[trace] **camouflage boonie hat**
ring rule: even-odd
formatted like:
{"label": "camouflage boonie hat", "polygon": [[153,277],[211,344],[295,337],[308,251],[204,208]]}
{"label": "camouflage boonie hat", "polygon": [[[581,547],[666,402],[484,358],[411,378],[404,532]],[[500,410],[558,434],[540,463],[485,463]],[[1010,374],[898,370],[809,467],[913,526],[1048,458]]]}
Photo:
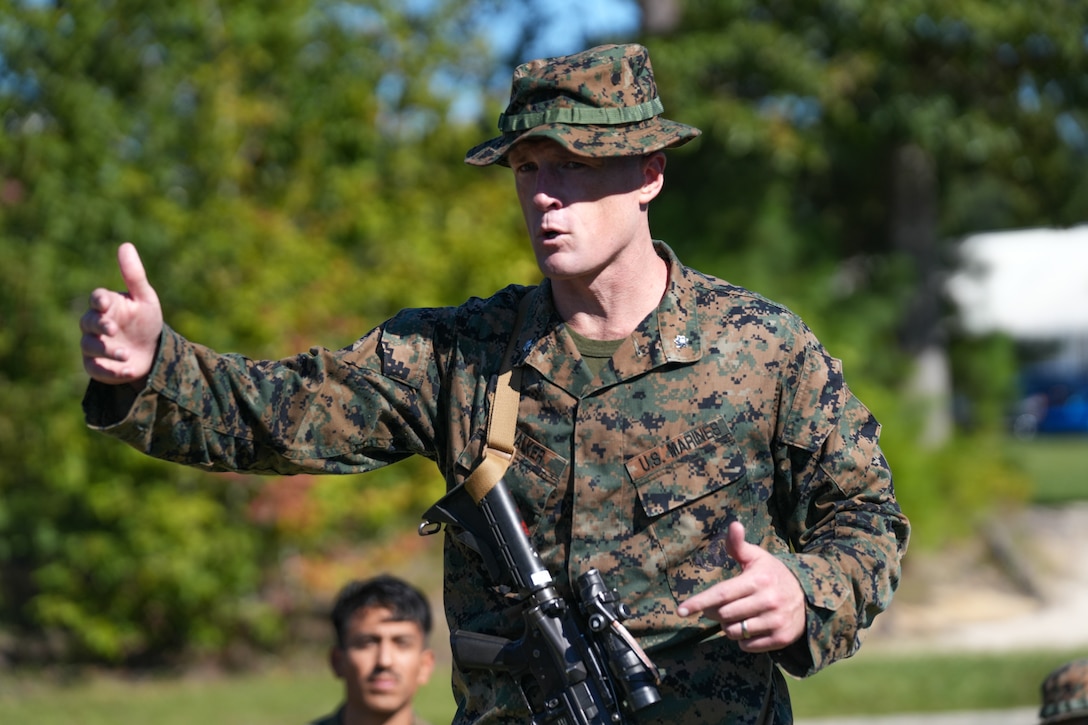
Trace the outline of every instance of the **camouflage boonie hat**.
{"label": "camouflage boonie hat", "polygon": [[1042,706],[1040,712],[1041,724],[1062,723],[1074,718],[1088,718],[1088,659],[1078,659],[1070,662],[1056,669],[1047,677],[1042,686]]}
{"label": "camouflage boonie hat", "polygon": [[600,46],[572,55],[536,60],[518,66],[514,71],[510,101],[498,124],[502,135],[470,149],[465,158],[466,163],[483,166],[495,163],[507,166],[506,154],[514,144],[527,138],[549,138],[573,152],[588,157],[636,156],[684,144],[700,134],[699,129],[662,118],[663,106],[658,94],[647,49],[638,44]]}

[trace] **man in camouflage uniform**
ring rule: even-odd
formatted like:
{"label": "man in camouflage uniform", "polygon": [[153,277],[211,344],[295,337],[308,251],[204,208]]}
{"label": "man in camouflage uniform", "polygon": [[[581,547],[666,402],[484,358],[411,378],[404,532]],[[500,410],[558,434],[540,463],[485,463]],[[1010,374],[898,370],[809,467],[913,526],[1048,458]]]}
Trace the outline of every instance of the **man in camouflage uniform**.
{"label": "man in camouflage uniform", "polygon": [[[790,723],[790,699],[781,671],[802,677],[858,650],[860,632],[890,603],[909,533],[878,443],[879,425],[843,381],[841,366],[792,312],[757,295],[686,267],[649,230],[647,207],[663,187],[664,149],[688,142],[699,130],[664,119],[647,52],[639,45],[604,47],[518,66],[499,136],[467,152],[468,164],[511,166],[531,243],[545,279],[538,287],[513,286],[455,308],[405,310],[347,348],[261,362],[216,353],[186,340],[167,326],[133,247],[123,244],[118,256],[129,295],[96,289],[82,323],[85,367],[93,379],[84,402],[88,423],[151,455],[209,469],[275,473],[367,471],[417,453],[435,461],[450,487],[464,480],[482,458],[486,424],[500,364],[511,337],[522,376],[515,456],[505,477],[541,557],[562,589],[592,566],[634,611],[626,624],[664,674],[660,702],[638,713],[644,723]],[[475,552],[446,536],[444,605],[451,628],[517,638],[521,628]],[[459,722],[526,722],[527,714],[510,676],[481,669],[454,672]],[[526,320],[515,330],[516,310],[528,296]]]}

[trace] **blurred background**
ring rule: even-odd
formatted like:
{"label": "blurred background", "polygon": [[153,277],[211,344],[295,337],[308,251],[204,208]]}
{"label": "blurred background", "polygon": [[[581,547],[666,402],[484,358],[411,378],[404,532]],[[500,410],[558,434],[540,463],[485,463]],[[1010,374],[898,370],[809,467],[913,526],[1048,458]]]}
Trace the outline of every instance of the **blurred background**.
{"label": "blurred background", "polygon": [[[426,461],[410,461],[364,477],[263,477],[207,474],[150,460],[83,426],[78,319],[94,286],[121,287],[114,254],[123,240],[137,244],[169,324],[194,341],[259,358],[279,358],[313,346],[345,346],[402,307],[454,304],[511,283],[539,280],[506,169],[465,167],[464,151],[494,134],[514,64],[610,41],[648,45],[668,117],[702,128],[700,140],[670,153],[666,189],[651,211],[652,228],[685,263],[762,293],[799,313],[844,366],[853,389],[879,417],[900,500],[915,527],[900,596],[871,636],[901,642],[942,635],[933,622],[960,622],[936,607],[951,583],[967,584],[977,596],[961,619],[1006,599],[1016,602],[1008,616],[1036,616],[1054,601],[1047,573],[1069,580],[1062,562],[1085,557],[1085,540],[1062,536],[1054,549],[1032,543],[1036,532],[1060,532],[1088,498],[1088,18],[1082,3],[1065,0],[905,0],[895,3],[783,0],[419,0],[236,2],[2,0],[0,21],[0,711],[38,722],[275,722],[300,722],[333,709],[339,691],[320,658],[331,637],[323,617],[335,592],[348,578],[392,570],[428,590],[440,608],[440,541],[415,535],[420,514],[444,490],[442,480]],[[1042,674],[1088,644],[1070,620],[1060,642],[1028,642],[1013,658],[943,662],[948,653],[909,651],[922,683],[897,701],[843,662],[848,694],[810,700],[809,691],[834,689],[823,673],[797,687],[801,714],[1032,705]],[[439,674],[431,719],[449,718],[448,678]],[[968,671],[994,684],[979,695],[965,682]],[[880,673],[885,653],[876,645],[867,671]],[[883,672],[910,670],[899,658]]]}

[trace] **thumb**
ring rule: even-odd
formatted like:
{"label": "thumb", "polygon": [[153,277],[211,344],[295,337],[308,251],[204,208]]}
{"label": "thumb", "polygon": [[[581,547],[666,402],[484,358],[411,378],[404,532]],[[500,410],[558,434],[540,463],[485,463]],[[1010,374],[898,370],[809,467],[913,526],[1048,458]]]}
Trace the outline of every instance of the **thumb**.
{"label": "thumb", "polygon": [[146,273],[134,244],[126,242],[121,245],[118,250],[118,262],[123,280],[130,295],[135,301],[150,301],[157,300],[157,296],[147,279]]}
{"label": "thumb", "polygon": [[740,565],[742,569],[746,569],[763,551],[759,546],[747,542],[745,538],[745,528],[739,521],[734,521],[729,525],[726,542],[726,553]]}

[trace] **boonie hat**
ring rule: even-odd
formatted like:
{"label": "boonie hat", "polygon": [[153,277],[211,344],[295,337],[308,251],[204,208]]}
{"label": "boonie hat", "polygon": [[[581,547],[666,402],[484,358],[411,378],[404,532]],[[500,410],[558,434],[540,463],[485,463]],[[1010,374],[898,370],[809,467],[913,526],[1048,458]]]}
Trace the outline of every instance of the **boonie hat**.
{"label": "boonie hat", "polygon": [[1064,723],[1074,718],[1088,719],[1088,659],[1078,659],[1065,664],[1051,672],[1042,684],[1042,704],[1040,715],[1042,725],[1049,725],[1053,723]]}
{"label": "boonie hat", "polygon": [[573,55],[535,60],[518,66],[514,71],[509,105],[499,119],[498,128],[503,134],[468,150],[465,163],[481,166],[493,164],[509,165],[505,156],[514,144],[528,138],[550,138],[576,154],[592,157],[635,156],[684,144],[700,134],[699,129],[662,118],[663,106],[658,94],[647,49],[639,44],[601,45]]}

